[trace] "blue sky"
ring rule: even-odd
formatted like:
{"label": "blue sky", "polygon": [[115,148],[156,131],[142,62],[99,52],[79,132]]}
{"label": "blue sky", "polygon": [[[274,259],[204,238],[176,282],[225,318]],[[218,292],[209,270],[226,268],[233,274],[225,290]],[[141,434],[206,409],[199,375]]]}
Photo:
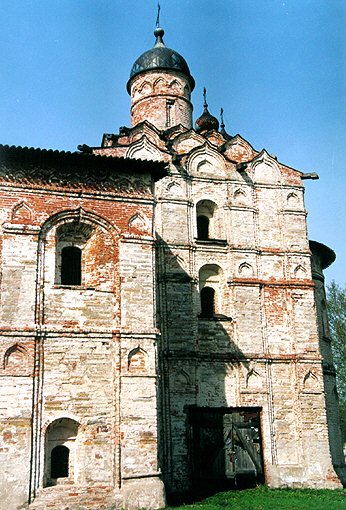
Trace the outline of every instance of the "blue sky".
{"label": "blue sky", "polygon": [[[309,231],[309,237],[329,245],[337,252],[337,260],[326,272],[327,282],[334,278],[341,286],[346,283],[345,183],[346,139],[346,53],[345,0],[161,0],[161,24],[165,30],[165,43],[185,56],[196,82],[193,98],[195,120],[202,111],[202,88],[207,87],[209,109],[215,116],[223,106],[227,132],[231,134],[239,133],[258,150],[265,148],[283,162],[305,172],[318,172],[320,181],[305,181]],[[157,0],[1,0],[0,41],[0,143],[75,151],[78,144],[100,145],[103,132],[117,132],[120,126],[129,124],[129,97],[126,91],[126,84],[133,61],[154,43],[153,31],[156,18]]]}

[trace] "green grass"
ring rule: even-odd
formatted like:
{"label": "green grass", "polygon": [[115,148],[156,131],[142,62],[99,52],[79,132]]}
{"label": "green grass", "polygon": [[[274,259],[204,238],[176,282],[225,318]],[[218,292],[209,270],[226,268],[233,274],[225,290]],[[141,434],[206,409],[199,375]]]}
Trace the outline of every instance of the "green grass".
{"label": "green grass", "polygon": [[290,489],[270,489],[262,486],[252,489],[239,491],[221,492],[202,501],[178,507],[170,507],[176,510],[224,510],[227,508],[234,510],[340,510],[346,510],[346,490],[339,489],[335,490]]}

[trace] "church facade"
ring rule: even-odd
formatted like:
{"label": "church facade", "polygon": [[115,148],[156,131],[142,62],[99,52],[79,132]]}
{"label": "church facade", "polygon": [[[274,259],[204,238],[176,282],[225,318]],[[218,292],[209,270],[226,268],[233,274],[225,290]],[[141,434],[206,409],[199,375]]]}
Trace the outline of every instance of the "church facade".
{"label": "church facade", "polygon": [[165,505],[165,494],[181,494],[204,487],[215,490],[265,483],[273,487],[341,487],[346,478],[338,420],[337,397],[326,310],[323,270],[334,261],[335,254],[323,244],[308,240],[303,180],[314,177],[283,164],[265,150],[257,151],[241,135],[230,136],[209,111],[205,96],[204,110],[193,129],[191,96],[195,83],[185,59],[163,43],[163,29],[155,29],[155,46],[135,60],[127,86],[131,99],[131,127],[121,127],[118,134],[104,134],[100,147],[81,146],[79,154],[11,147],[0,147],[1,255],[0,375],[1,399],[1,510],[22,508],[159,508]]}

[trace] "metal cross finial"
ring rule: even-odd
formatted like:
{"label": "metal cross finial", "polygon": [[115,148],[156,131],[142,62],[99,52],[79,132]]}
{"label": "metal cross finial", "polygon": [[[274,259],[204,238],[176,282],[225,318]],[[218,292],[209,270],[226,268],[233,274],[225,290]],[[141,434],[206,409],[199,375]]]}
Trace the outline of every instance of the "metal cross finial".
{"label": "metal cross finial", "polygon": [[221,126],[220,126],[222,130],[225,128],[224,120],[223,115],[223,113],[224,111],[222,107],[220,111],[221,122]]}
{"label": "metal cross finial", "polygon": [[158,2],[157,8],[157,12],[156,27],[159,28],[160,24],[160,3]]}
{"label": "metal cross finial", "polygon": [[204,107],[207,108],[208,106],[206,96],[206,87],[204,87],[203,90],[204,103]]}

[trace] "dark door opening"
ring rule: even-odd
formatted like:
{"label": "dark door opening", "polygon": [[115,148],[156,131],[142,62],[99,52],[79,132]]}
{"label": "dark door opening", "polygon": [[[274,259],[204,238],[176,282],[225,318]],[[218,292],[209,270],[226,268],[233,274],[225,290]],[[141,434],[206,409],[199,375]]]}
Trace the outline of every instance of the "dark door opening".
{"label": "dark door opening", "polygon": [[54,447],[51,453],[51,478],[61,478],[69,476],[69,448],[63,445],[59,445]]}
{"label": "dark door opening", "polygon": [[226,490],[253,487],[264,482],[263,460],[260,421],[260,408],[191,408],[190,417],[192,443],[191,441],[192,479],[195,491],[210,494],[219,490]]}

